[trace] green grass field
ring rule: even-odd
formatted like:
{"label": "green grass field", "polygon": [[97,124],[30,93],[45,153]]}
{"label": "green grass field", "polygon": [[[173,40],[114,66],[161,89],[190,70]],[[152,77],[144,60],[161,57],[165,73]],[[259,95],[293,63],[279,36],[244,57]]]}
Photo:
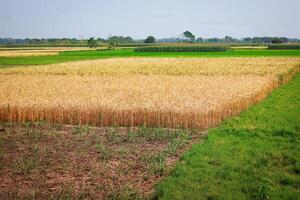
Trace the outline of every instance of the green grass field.
{"label": "green grass field", "polygon": [[300,73],[295,78],[288,83],[272,93],[273,94],[262,103],[253,107],[236,117],[209,131],[207,140],[202,144],[194,145],[192,149],[184,155],[173,171],[171,175],[158,185],[158,193],[159,199],[234,199],[238,200],[249,199],[265,200],[270,199],[286,200],[291,199],[295,200],[300,198],[300,89]]}
{"label": "green grass field", "polygon": [[155,53],[140,53],[136,52],[132,49],[119,49],[112,51],[97,51],[93,50],[89,51],[78,51],[60,52],[59,55],[43,56],[19,57],[0,57],[0,67],[3,67],[11,65],[31,65],[46,64],[66,62],[70,61],[87,60],[106,58],[119,57],[246,57],[269,56],[300,56],[300,50],[237,50],[222,52],[192,52],[184,53],[186,52],[172,53],[161,52]]}

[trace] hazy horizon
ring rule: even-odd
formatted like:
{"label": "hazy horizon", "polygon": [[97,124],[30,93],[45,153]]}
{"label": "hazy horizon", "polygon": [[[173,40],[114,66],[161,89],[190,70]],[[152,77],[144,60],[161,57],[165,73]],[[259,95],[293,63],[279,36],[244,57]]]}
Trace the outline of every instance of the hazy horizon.
{"label": "hazy horizon", "polygon": [[264,0],[263,2],[258,0],[230,0],[226,1],[218,0],[205,1],[201,0],[190,0],[184,1],[174,0],[154,1],[134,0],[125,1],[119,0],[104,1],[89,0],[85,1],[75,0],[58,1],[60,0],[29,0],[25,1],[9,0],[0,0],[0,38],[74,38],[85,39],[89,37],[97,37],[106,38],[110,35],[115,35],[130,36],[136,39],[143,39],[150,35],[160,38],[178,37],[183,31],[188,30],[192,32],[197,37],[209,38],[212,37],[223,37],[227,35],[237,38],[260,36],[300,38],[300,12],[298,12],[300,5],[300,1],[296,0],[278,0],[275,2],[271,0]]}

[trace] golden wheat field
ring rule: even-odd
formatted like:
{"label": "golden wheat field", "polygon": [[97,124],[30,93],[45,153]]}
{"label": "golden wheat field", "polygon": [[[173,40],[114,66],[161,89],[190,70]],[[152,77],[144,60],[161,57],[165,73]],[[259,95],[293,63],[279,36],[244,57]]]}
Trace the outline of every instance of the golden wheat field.
{"label": "golden wheat field", "polygon": [[248,58],[243,57],[245,58],[115,58],[95,60],[70,62],[64,63],[45,65],[25,67],[8,68],[0,70],[0,74],[29,74],[34,75],[38,74],[55,75],[128,75],[132,74],[145,75],[250,75],[283,75],[294,69],[294,67],[300,63],[300,58],[276,57]]}
{"label": "golden wheat field", "polygon": [[[270,77],[240,76],[195,76],[191,77],[173,76],[125,76],[121,77],[107,76],[89,76],[85,77],[79,76],[49,76],[11,75],[1,75],[0,88],[2,92],[0,99],[2,110],[1,116],[5,116],[6,109],[10,109],[11,115],[6,117],[12,121],[37,120],[43,120],[64,123],[78,124],[79,123],[91,123],[95,125],[109,126],[110,125],[133,126],[145,124],[150,125],[157,125],[171,127],[175,127],[176,125],[205,127],[209,124],[219,121],[224,115],[231,115],[235,113],[235,105],[237,104],[243,108],[263,98],[265,93],[274,87],[274,79]],[[214,119],[209,119],[210,115],[214,112]],[[225,113],[221,116],[219,112]]]}
{"label": "golden wheat field", "polygon": [[55,55],[56,55],[60,52],[65,51],[72,51],[87,50],[90,48],[80,47],[40,47],[38,48],[0,48],[0,57],[15,57],[34,56]]}
{"label": "golden wheat field", "polygon": [[166,127],[194,127],[206,129],[219,123],[225,119],[238,113],[253,104],[262,100],[277,86],[292,77],[295,72],[299,71],[299,58],[203,58],[199,59],[137,58],[121,58],[90,61],[73,62],[40,66],[20,67],[0,70],[0,120],[7,121],[38,121],[43,120],[56,123],[77,124],[89,124],[97,126],[138,126],[142,125]]}
{"label": "golden wheat field", "polygon": [[9,51],[0,51],[0,57],[18,57],[31,56],[35,56],[52,55],[57,55],[58,53],[58,51],[42,50],[11,50]]}

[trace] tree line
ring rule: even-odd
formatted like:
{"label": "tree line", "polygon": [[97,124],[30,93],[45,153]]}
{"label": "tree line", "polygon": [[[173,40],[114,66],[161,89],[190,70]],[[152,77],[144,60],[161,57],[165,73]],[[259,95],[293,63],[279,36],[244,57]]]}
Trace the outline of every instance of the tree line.
{"label": "tree line", "polygon": [[194,34],[193,35],[190,31],[186,31],[182,33],[183,38],[183,42],[187,42],[206,43],[259,43],[271,44],[270,43],[276,44],[292,42],[300,42],[300,40],[296,39],[291,39],[284,37],[252,37],[254,38],[248,37],[240,39],[237,39],[230,36],[226,36],[223,38],[212,38],[204,39],[201,37],[196,38]]}
{"label": "tree line", "polygon": [[108,46],[113,49],[120,44],[141,43],[176,43],[180,42],[199,43],[242,43],[265,44],[295,43],[299,43],[300,39],[289,38],[283,37],[248,37],[240,39],[235,38],[230,36],[226,36],[223,38],[218,38],[216,37],[212,38],[208,38],[196,37],[192,32],[188,31],[184,31],[180,37],[172,38],[157,39],[153,36],[149,36],[143,40],[136,40],[129,36],[111,36],[106,39],[99,37],[100,38],[92,37],[88,39],[66,38],[50,38],[38,39],[32,38],[22,39],[0,38],[0,45],[3,46],[83,46],[96,47],[102,45],[100,44]]}

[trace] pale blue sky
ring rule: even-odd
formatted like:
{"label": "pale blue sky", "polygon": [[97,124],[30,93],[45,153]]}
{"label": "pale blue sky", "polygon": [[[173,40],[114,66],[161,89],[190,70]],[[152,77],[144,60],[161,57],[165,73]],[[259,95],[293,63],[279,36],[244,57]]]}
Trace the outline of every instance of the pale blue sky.
{"label": "pale blue sky", "polygon": [[197,37],[223,37],[227,35],[233,36],[237,38],[259,36],[278,36],[295,37],[300,38],[300,0],[183,0],[0,0],[0,37],[25,38],[41,38],[68,37],[87,38],[91,36],[107,38],[110,34],[117,35],[131,36],[135,38],[144,38],[149,35],[153,35],[158,38],[175,37],[184,31],[189,30],[194,33]]}

